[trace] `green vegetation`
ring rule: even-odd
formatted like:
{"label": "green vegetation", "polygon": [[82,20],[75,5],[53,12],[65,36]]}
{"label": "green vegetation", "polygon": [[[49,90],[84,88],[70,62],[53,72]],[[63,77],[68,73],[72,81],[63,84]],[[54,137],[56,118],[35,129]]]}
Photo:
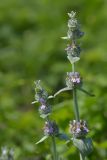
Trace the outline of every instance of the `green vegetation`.
{"label": "green vegetation", "polygon": [[[31,103],[34,99],[33,81],[40,79],[43,81],[44,85],[50,94],[62,88],[65,84],[65,80],[66,72],[71,71],[71,66],[66,57],[66,53],[64,50],[66,47],[65,41],[59,37],[66,36],[67,26],[66,26],[68,18],[67,13],[72,10],[76,11],[79,16],[83,31],[86,33],[82,40],[81,48],[83,48],[81,55],[81,61],[78,61],[77,68],[83,77],[85,88],[94,92],[96,96],[93,98],[89,97],[78,91],[79,104],[81,117],[85,118],[90,125],[90,135],[93,139],[94,143],[94,151],[90,158],[92,160],[100,159],[107,160],[107,135],[106,131],[107,111],[107,103],[106,105],[107,96],[106,92],[107,88],[107,81],[106,83],[107,75],[107,44],[106,46],[107,38],[107,1],[101,0],[93,0],[89,1],[83,0],[53,0],[55,1],[47,0],[1,0],[0,3],[0,147],[5,146],[14,148],[15,152],[15,160],[32,160],[36,157],[37,160],[44,160],[46,156],[50,160],[49,156],[51,148],[47,141],[38,145],[34,144],[41,138],[43,130],[40,126],[43,126],[43,121],[39,118],[38,111],[38,105],[31,105]],[[70,120],[74,119],[74,115],[72,107],[73,106],[70,91],[62,94],[55,100],[52,99],[50,103],[54,106],[55,113],[53,113],[53,119],[55,119],[60,126],[63,132],[69,133],[68,129]],[[67,149],[66,145],[58,140],[58,150],[64,159],[65,160],[77,160],[78,158],[77,152],[73,146]],[[67,100],[63,102],[63,98]]]}

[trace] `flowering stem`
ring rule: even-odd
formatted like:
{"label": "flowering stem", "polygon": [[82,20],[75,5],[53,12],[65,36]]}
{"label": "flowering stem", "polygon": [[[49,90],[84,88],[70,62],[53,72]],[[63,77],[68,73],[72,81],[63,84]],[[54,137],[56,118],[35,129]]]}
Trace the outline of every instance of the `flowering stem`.
{"label": "flowering stem", "polygon": [[52,136],[52,140],[53,150],[53,160],[58,160],[57,155],[56,147],[55,136]]}
{"label": "flowering stem", "polygon": [[[73,96],[74,108],[75,116],[77,121],[79,122],[80,121],[79,114],[78,104],[77,99],[77,91],[75,86],[74,85],[73,92]],[[75,72],[75,67],[73,62],[72,67],[73,72]]]}
{"label": "flowering stem", "polygon": [[[77,123],[78,122],[80,121],[79,112],[78,106],[77,95],[77,91],[75,86],[74,85],[73,92],[73,96],[74,106],[74,110]],[[80,160],[85,160],[84,154],[83,156],[80,152]],[[75,72],[75,66],[73,62],[72,67],[73,72]]]}

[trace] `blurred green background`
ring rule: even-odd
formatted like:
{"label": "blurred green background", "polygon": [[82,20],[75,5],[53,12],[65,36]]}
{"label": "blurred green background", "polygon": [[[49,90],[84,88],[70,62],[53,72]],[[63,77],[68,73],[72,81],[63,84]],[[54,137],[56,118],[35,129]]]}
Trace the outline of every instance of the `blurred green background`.
{"label": "blurred green background", "polygon": [[[50,94],[54,93],[59,89],[65,87],[65,82],[66,72],[71,70],[71,66],[66,57],[66,52],[63,50],[66,48],[67,42],[61,39],[62,36],[66,36],[67,28],[67,22],[68,18],[67,13],[73,10],[77,12],[77,16],[82,25],[82,29],[85,33],[85,35],[80,42],[82,50],[81,59],[77,64],[76,68],[81,74],[84,80],[84,88],[95,93],[96,97],[92,98],[80,92],[78,94],[79,105],[81,118],[88,121],[91,135],[94,141],[94,151],[90,158],[92,160],[107,160],[107,92],[107,18],[107,0],[101,0],[55,0],[1,0],[0,3],[0,147],[5,146],[14,148],[15,152],[15,159],[18,160],[44,160],[46,156],[50,153],[50,141],[43,142],[43,144],[35,145],[35,144],[43,135],[43,129],[44,121],[39,117],[38,110],[38,105],[31,105],[31,102],[34,101],[34,81],[39,79],[43,80],[43,84]],[[51,103],[54,108],[53,117],[60,126],[60,130],[69,134],[69,121],[74,119],[74,115],[72,101],[72,94],[67,92],[57,97],[56,100],[52,100]],[[78,153],[72,145],[70,148],[66,148],[65,142],[58,142],[58,151],[65,160],[78,160]]]}

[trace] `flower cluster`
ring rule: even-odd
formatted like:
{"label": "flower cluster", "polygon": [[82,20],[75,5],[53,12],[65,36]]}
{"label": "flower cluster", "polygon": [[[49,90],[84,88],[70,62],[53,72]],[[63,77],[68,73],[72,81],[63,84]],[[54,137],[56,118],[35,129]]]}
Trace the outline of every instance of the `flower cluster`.
{"label": "flower cluster", "polygon": [[79,45],[77,40],[83,36],[84,34],[80,29],[80,25],[77,20],[76,17],[76,13],[72,11],[71,13],[68,13],[69,18],[68,23],[68,28],[67,37],[63,37],[61,38],[69,40],[69,44],[68,44],[66,49],[65,49],[67,53],[67,57],[72,65],[72,72],[67,72],[66,83],[67,87],[64,88],[55,93],[54,96],[48,96],[48,93],[41,87],[40,82],[41,81],[38,81],[34,84],[36,84],[35,93],[36,91],[35,98],[35,102],[39,102],[41,104],[39,108],[39,112],[41,117],[45,119],[45,125],[43,129],[44,131],[44,137],[36,144],[40,143],[50,136],[54,139],[53,142],[54,154],[53,153],[54,160],[57,160],[57,157],[55,143],[54,138],[56,137],[61,139],[68,140],[70,139],[64,134],[59,133],[59,129],[55,121],[51,121],[49,116],[52,111],[50,104],[48,102],[48,98],[54,98],[59,94],[62,92],[72,90],[73,95],[74,107],[74,111],[76,119],[77,120],[70,121],[70,133],[72,134],[73,138],[69,140],[74,140],[73,141],[73,144],[78,148],[81,154],[80,160],[83,157],[84,160],[86,156],[92,152],[92,149],[93,147],[91,138],[87,138],[86,136],[88,133],[89,132],[86,121],[82,120],[80,120],[78,104],[77,95],[77,89],[91,96],[93,96],[92,95],[82,88],[82,79],[79,73],[75,71],[75,61],[76,63],[79,59],[80,61],[80,55],[81,49]]}
{"label": "flower cluster", "polygon": [[68,31],[67,36],[68,34],[69,39],[74,39],[72,38],[76,39],[82,37],[84,34],[85,33],[80,31],[80,26],[76,18],[76,12],[71,11],[71,13],[68,13],[68,15],[70,18],[68,21],[68,29],[69,27]]}
{"label": "flower cluster", "polygon": [[72,72],[69,72],[67,73],[66,84],[68,88],[68,89],[72,89],[73,95],[74,107],[74,111],[76,119],[70,122],[70,131],[73,137],[72,139],[73,141],[74,146],[76,146],[79,150],[81,154],[80,160],[81,158],[84,159],[85,159],[86,156],[92,152],[92,149],[93,147],[91,138],[87,138],[86,136],[89,131],[87,125],[86,121],[80,120],[78,104],[77,95],[77,89],[78,89],[89,95],[92,95],[86,91],[82,88],[82,80],[79,73],[75,71],[75,64],[79,59],[80,61],[80,55],[81,49],[79,45],[78,44],[78,39],[82,37],[84,34],[80,29],[80,25],[77,20],[76,17],[76,13],[72,11],[71,13],[68,13],[69,18],[68,23],[68,28],[67,37],[64,37],[64,39],[66,39],[70,41],[70,42],[65,50],[67,51],[67,57],[72,65]]}
{"label": "flower cluster", "polygon": [[87,127],[87,125],[86,121],[82,120],[79,121],[79,122],[75,120],[74,120],[70,122],[70,131],[73,136],[73,137],[78,138],[82,138],[86,136],[89,131]]}
{"label": "flower cluster", "polygon": [[44,136],[57,136],[59,133],[59,129],[55,121],[51,121],[49,117],[49,115],[50,115],[52,111],[52,107],[51,106],[48,102],[48,92],[47,94],[46,90],[43,89],[40,83],[40,79],[39,81],[36,81],[35,84],[36,84],[35,91],[35,99],[36,101],[34,102],[39,102],[41,104],[39,108],[40,117],[44,119],[45,119],[45,125],[43,129],[44,131]]}
{"label": "flower cluster", "polygon": [[1,150],[2,154],[1,152],[0,160],[14,160],[14,152],[13,148],[10,148],[10,149],[6,147],[2,147]]}
{"label": "flower cluster", "polygon": [[65,49],[67,52],[67,57],[71,63],[73,63],[79,60],[81,50],[79,45],[77,44],[76,39],[81,38],[84,34],[80,29],[80,25],[77,20],[76,17],[76,12],[71,11],[73,12],[69,13],[68,14],[68,15],[70,19],[68,21],[68,28],[67,37],[61,37],[64,39],[70,40],[73,42],[69,44],[68,44],[66,49]]}
{"label": "flower cluster", "polygon": [[40,115],[46,115],[46,116],[50,114],[51,112],[51,106],[49,105],[42,105],[39,107],[39,111]]}
{"label": "flower cluster", "polygon": [[67,37],[63,37],[63,39],[67,39],[70,40],[68,39],[78,38],[82,37],[84,34],[85,33],[80,31],[80,26],[75,16],[76,16],[76,12],[71,11],[71,13],[68,13],[68,15],[70,19],[68,21],[68,28]]}
{"label": "flower cluster", "polygon": [[82,81],[79,73],[77,72],[67,72],[66,84],[69,88],[73,88],[75,86],[80,86],[82,83]]}
{"label": "flower cluster", "polygon": [[59,129],[55,121],[47,121],[45,122],[44,131],[44,135],[45,135],[54,136],[52,135],[57,136],[59,133]]}
{"label": "flower cluster", "polygon": [[70,55],[73,57],[79,57],[80,55],[81,50],[80,45],[79,47],[76,43],[74,46],[74,42],[72,45],[68,44],[66,49],[65,49],[67,52],[68,57]]}
{"label": "flower cluster", "polygon": [[35,95],[35,100],[37,100],[41,105],[39,108],[39,112],[41,117],[44,118],[48,116],[51,112],[51,106],[49,105],[47,101],[48,99],[48,93],[42,88],[40,84],[40,80],[35,83],[36,84],[35,91],[36,92]]}
{"label": "flower cluster", "polygon": [[40,80],[39,80],[35,82],[35,87],[36,85],[35,90],[35,100],[36,100],[42,104],[45,104],[48,98],[48,93],[42,88],[40,84]]}

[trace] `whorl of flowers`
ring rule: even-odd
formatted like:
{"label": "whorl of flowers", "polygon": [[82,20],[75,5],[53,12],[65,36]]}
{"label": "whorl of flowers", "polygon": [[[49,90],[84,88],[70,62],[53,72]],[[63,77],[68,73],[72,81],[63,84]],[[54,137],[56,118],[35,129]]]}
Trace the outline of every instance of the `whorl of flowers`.
{"label": "whorl of flowers", "polygon": [[68,22],[68,26],[67,37],[63,37],[61,38],[66,39],[72,42],[69,43],[71,44],[68,44],[66,49],[65,49],[67,52],[67,57],[71,63],[73,63],[79,60],[81,49],[79,45],[77,43],[76,39],[77,39],[81,38],[84,34],[85,33],[80,30],[80,25],[77,20],[76,17],[76,12],[71,11],[73,12],[69,13],[68,14],[69,18]]}
{"label": "whorl of flowers", "polygon": [[40,84],[40,80],[39,80],[35,82],[36,87],[35,88],[35,100],[41,103],[41,104],[45,104],[48,98],[48,93],[42,88]]}
{"label": "whorl of flowers", "polygon": [[80,122],[78,122],[75,120],[74,120],[70,122],[70,131],[73,136],[73,137],[78,138],[82,138],[86,136],[89,131],[87,125],[86,121],[80,120]]}
{"label": "whorl of flowers", "polygon": [[54,136],[52,135],[57,136],[59,133],[59,129],[55,121],[47,121],[45,122],[44,131],[44,135],[45,135]]}
{"label": "whorl of flowers", "polygon": [[69,88],[73,88],[75,86],[80,86],[82,83],[82,81],[79,73],[77,72],[67,72],[66,84]]}
{"label": "whorl of flowers", "polygon": [[41,104],[39,108],[39,112],[41,117],[44,118],[48,116],[51,112],[51,107],[48,103],[47,101],[48,99],[48,93],[42,88],[40,84],[40,79],[39,81],[36,81],[35,85],[36,83],[35,92],[35,100],[39,102]]}

